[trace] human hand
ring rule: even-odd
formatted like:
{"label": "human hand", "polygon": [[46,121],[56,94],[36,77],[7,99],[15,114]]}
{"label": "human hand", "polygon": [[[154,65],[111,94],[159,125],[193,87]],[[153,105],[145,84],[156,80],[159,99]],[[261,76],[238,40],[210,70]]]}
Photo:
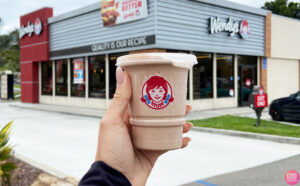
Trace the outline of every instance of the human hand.
{"label": "human hand", "polygon": [[[152,169],[158,157],[168,151],[153,151],[141,150],[134,147],[132,143],[131,126],[129,121],[130,117],[128,111],[128,104],[131,98],[131,84],[129,75],[119,67],[116,69],[117,88],[114,97],[107,111],[103,117],[100,124],[96,157],[96,161],[103,161],[110,166],[120,172],[135,186],[145,185]],[[191,130],[192,124],[188,122],[183,125],[183,134]],[[185,136],[182,140],[182,148],[186,147],[191,139]],[[191,105],[186,105],[186,115],[191,109]]]}

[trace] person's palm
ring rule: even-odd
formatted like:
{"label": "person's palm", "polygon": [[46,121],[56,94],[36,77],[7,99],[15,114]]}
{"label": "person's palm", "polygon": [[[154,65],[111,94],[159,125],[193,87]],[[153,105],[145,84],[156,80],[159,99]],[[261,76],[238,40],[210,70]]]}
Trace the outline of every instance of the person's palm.
{"label": "person's palm", "polygon": [[[158,157],[166,151],[153,151],[139,150],[133,146],[131,138],[131,127],[129,121],[130,118],[127,107],[129,101],[131,97],[131,86],[129,76],[119,68],[117,70],[117,76],[118,86],[111,104],[101,121],[99,133],[98,145],[96,157],[96,161],[103,161],[126,176],[132,185],[145,185],[148,177]],[[192,127],[192,123],[186,123],[183,127],[183,132],[187,132]],[[186,137],[183,138],[182,147],[186,147],[191,138]],[[188,105],[186,108],[186,114],[192,108]]]}

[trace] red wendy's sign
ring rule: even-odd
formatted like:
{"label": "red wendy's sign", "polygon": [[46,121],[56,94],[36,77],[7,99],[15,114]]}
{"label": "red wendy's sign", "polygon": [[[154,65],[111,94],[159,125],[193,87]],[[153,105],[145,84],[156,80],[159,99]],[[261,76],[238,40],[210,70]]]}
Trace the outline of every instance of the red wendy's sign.
{"label": "red wendy's sign", "polygon": [[255,95],[255,107],[258,108],[263,108],[268,106],[267,95],[268,94],[265,94],[261,95]]}
{"label": "red wendy's sign", "polygon": [[20,52],[21,62],[28,61],[36,62],[45,61],[49,61],[49,31],[48,18],[53,16],[53,12],[52,8],[43,8],[36,11],[27,14],[20,17],[20,27],[19,31],[20,41],[20,46],[21,50]]}
{"label": "red wendy's sign", "polygon": [[255,108],[263,108],[268,106],[267,94],[265,94],[263,89],[264,88],[260,87],[257,95],[255,95],[255,99],[254,100],[255,104]]}
{"label": "red wendy's sign", "polygon": [[42,22],[40,18],[36,18],[36,19],[33,23],[29,21],[27,25],[28,26],[22,25],[19,30],[19,36],[21,40],[26,34],[30,37],[35,33],[35,35],[40,35],[42,31],[43,27]]}

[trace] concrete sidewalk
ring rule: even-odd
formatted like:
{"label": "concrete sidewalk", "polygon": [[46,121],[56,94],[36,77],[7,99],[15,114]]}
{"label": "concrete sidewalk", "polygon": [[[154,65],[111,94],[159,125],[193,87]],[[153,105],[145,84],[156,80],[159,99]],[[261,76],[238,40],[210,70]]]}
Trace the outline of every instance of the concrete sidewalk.
{"label": "concrete sidewalk", "polygon": [[[78,107],[62,106],[58,105],[40,104],[30,104],[18,102],[11,102],[9,105],[13,107],[29,109],[36,110],[51,112],[55,112],[59,113],[70,114],[80,116],[85,116],[101,118],[104,114],[106,110],[100,109],[95,109]],[[219,116],[224,115],[233,115],[240,116],[256,118],[254,111],[248,107],[235,107],[233,108],[215,109],[211,110],[191,111],[189,115],[187,116],[187,120],[197,119],[201,119]],[[268,113],[268,108],[267,108],[263,111],[262,118],[263,119],[267,119],[267,120],[271,119],[271,118]]]}
{"label": "concrete sidewalk", "polygon": [[84,116],[101,118],[104,115],[105,111],[106,110],[100,109],[95,109],[80,107],[63,106],[59,105],[41,104],[35,104],[16,102],[11,102],[9,105],[13,107],[20,108],[36,110],[42,111],[59,113],[75,115],[80,116]]}

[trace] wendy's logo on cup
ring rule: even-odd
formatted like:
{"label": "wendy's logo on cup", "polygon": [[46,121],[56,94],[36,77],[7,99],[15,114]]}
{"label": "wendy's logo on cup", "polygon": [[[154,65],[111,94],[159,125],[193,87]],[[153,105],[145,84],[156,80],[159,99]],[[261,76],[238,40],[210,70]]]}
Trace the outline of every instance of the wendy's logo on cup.
{"label": "wendy's logo on cup", "polygon": [[249,25],[247,20],[242,20],[240,24],[240,29],[239,33],[243,39],[247,39],[250,33],[249,29],[250,31]]}
{"label": "wendy's logo on cup", "polygon": [[142,94],[141,101],[143,102],[149,107],[157,110],[165,108],[169,103],[174,101],[174,99],[172,95],[172,88],[170,84],[167,80],[160,76],[151,76],[144,84],[142,90]]}

